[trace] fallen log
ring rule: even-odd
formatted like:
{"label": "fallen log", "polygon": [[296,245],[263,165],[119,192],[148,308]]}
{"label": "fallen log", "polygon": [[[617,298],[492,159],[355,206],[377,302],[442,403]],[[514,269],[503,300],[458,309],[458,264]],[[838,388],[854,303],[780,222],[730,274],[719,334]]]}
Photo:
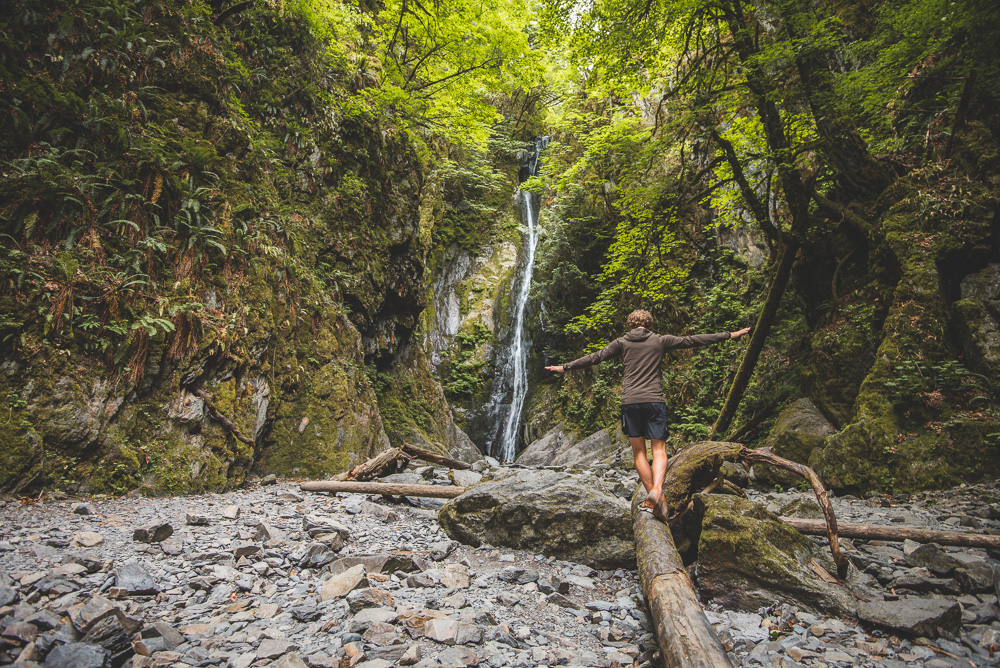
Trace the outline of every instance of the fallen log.
{"label": "fallen log", "polygon": [[316,481],[301,483],[300,487],[301,491],[324,492],[339,492],[369,494],[380,494],[388,496],[407,496],[437,498],[454,498],[464,493],[465,488],[451,485],[427,485],[369,482],[347,481]]}
{"label": "fallen log", "polygon": [[420,447],[409,444],[404,444],[400,447],[409,456],[433,463],[446,466],[452,469],[463,470],[467,470],[471,468],[470,464],[448,457]]}
{"label": "fallen log", "polygon": [[[847,538],[857,538],[871,540],[882,540],[899,542],[907,539],[922,543],[934,543],[953,546],[1000,549],[1000,536],[958,532],[923,529],[911,527],[840,523],[838,526],[840,535]],[[821,520],[813,520],[785,517],[779,518],[805,535],[827,535],[826,523]]]}
{"label": "fallen log", "polygon": [[[650,609],[664,666],[681,668],[716,668],[733,666],[699,603],[697,594],[678,553],[669,528],[650,514],[637,508],[646,495],[640,487],[632,501],[633,527],[639,573],[644,595]],[[671,484],[668,476],[667,487]]]}

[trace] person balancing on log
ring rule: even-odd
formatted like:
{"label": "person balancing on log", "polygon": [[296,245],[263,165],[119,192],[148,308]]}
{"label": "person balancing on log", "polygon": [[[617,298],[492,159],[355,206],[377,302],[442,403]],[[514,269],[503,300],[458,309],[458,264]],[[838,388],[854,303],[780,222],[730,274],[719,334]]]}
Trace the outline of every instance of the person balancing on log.
{"label": "person balancing on log", "polygon": [[[663,521],[667,521],[669,512],[662,490],[667,468],[665,442],[667,435],[667,411],[662,389],[662,360],[667,350],[698,347],[737,338],[749,332],[749,327],[738,331],[680,337],[656,334],[649,329],[653,322],[652,314],[645,310],[635,310],[626,319],[627,334],[613,341],[601,350],[562,365],[546,366],[547,370],[559,373],[591,366],[614,357],[622,356],[624,365],[623,390],[621,405],[622,431],[628,437],[633,450],[635,467],[648,496],[641,507]],[[652,470],[647,459],[645,441],[650,440],[653,457]]]}

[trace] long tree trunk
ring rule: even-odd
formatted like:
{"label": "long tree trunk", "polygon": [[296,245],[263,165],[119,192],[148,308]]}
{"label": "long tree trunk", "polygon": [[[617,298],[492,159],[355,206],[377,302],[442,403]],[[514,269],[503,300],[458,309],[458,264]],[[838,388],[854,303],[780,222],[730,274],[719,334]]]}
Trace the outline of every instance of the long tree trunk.
{"label": "long tree trunk", "polygon": [[729,391],[726,400],[713,428],[710,438],[722,437],[730,427],[741,399],[752,377],[755,366],[763,349],[770,330],[776,318],[777,312],[786,287],[799,245],[795,238],[790,238],[783,245],[781,255],[763,307],[752,332],[751,339]]}
{"label": "long tree trunk", "polygon": [[780,255],[765,302],[752,335],[751,340],[712,432],[712,438],[725,433],[729,428],[776,317],[803,234],[809,223],[809,190],[795,164],[795,150],[790,144],[781,113],[773,100],[771,82],[767,72],[761,68],[758,48],[751,36],[754,34],[740,0],[732,0],[722,11],[737,53],[744,69],[747,87],[753,100],[764,131],[765,138],[775,164],[790,218],[789,230],[781,233],[782,241]]}

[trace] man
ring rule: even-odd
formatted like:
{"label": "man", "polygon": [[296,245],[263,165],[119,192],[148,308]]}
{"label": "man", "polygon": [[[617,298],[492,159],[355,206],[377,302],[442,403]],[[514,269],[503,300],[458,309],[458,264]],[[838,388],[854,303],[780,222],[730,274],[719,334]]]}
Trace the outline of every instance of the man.
{"label": "man", "polygon": [[[624,365],[622,404],[622,431],[628,437],[633,450],[635,466],[647,494],[643,509],[651,512],[658,518],[666,522],[669,512],[662,492],[667,466],[665,443],[667,436],[667,413],[662,388],[662,359],[667,350],[674,348],[691,348],[737,338],[749,332],[749,327],[738,331],[680,337],[656,334],[648,329],[654,320],[647,310],[635,310],[627,317],[626,326],[630,331],[624,336],[613,341],[602,350],[562,365],[544,367],[558,373],[587,367],[617,356],[622,356]],[[650,439],[653,456],[652,470],[646,457],[645,439]]]}

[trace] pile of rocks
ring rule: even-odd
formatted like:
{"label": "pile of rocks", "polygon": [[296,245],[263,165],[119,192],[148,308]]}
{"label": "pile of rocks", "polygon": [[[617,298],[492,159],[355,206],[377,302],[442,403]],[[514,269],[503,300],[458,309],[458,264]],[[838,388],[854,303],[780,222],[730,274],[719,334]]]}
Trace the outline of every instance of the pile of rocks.
{"label": "pile of rocks", "polygon": [[0,513],[4,533],[0,544],[0,622],[4,634],[0,662],[70,668],[224,666],[239,668],[276,665],[280,668],[383,668],[396,665],[429,667],[574,665],[610,667],[648,664],[657,649],[632,571],[597,571],[585,565],[518,551],[460,546],[440,532],[434,512],[404,504],[375,503],[363,496],[303,495],[290,482],[222,495],[159,499],[101,499],[82,504],[67,502],[5,503]]}

